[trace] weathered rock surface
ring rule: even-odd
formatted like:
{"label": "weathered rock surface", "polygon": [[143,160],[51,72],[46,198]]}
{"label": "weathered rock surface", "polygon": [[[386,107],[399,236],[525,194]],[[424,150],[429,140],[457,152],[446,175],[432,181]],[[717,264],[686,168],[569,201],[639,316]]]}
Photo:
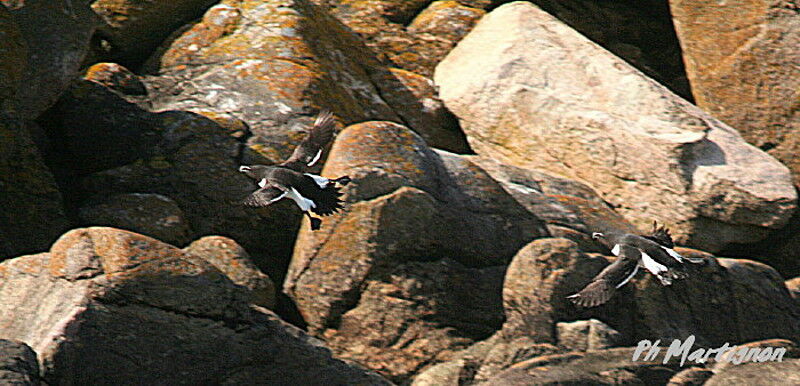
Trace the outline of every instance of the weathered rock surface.
{"label": "weathered rock surface", "polygon": [[766,265],[746,260],[708,258],[705,266],[692,273],[691,277],[667,287],[662,286],[648,274],[639,275],[617,292],[610,302],[600,307],[587,309],[578,308],[567,301],[566,296],[577,292],[609,262],[601,256],[581,254],[573,242],[562,239],[539,239],[529,244],[518,253],[507,270],[503,292],[506,320],[502,332],[506,337],[529,336],[540,342],[555,342],[555,322],[596,318],[623,334],[620,343],[632,344],[642,339],[669,341],[695,335],[698,346],[718,347],[727,342],[733,344],[777,337],[795,340],[800,334],[800,311],[777,273]]}
{"label": "weathered rock surface", "polygon": [[146,235],[176,246],[181,246],[189,242],[190,230],[185,215],[178,205],[171,198],[157,194],[134,193],[116,195],[87,204],[80,209],[79,216],[83,225],[100,226],[109,226],[127,230]]}
{"label": "weathered rock surface", "polygon": [[710,386],[731,385],[737,384],[742,385],[759,385],[796,384],[800,383],[800,359],[790,359],[779,362],[749,363],[735,366],[711,377],[704,385]]}
{"label": "weathered rock surface", "polygon": [[383,63],[430,77],[435,66],[472,27],[479,18],[486,12],[482,9],[489,6],[489,2],[443,1],[417,0],[410,1],[396,0],[371,0],[361,1],[339,0],[315,0],[316,3],[323,3],[331,7],[331,13],[352,31],[357,33]]}
{"label": "weathered rock surface", "polygon": [[34,119],[56,102],[60,95],[71,83],[88,51],[90,38],[94,32],[98,21],[96,15],[90,9],[87,1],[51,0],[4,1],[3,3],[10,11],[28,48],[28,57],[24,77],[25,86],[19,89],[15,99],[15,107],[23,119]]}
{"label": "weathered rock surface", "polygon": [[28,345],[18,341],[12,341],[4,339],[0,339],[0,383],[7,385],[31,386],[40,384],[39,373],[39,366],[36,354]]}
{"label": "weathered rock surface", "polygon": [[124,0],[99,0],[92,3],[92,9],[103,18],[104,24],[99,28],[104,38],[110,43],[109,54],[111,59],[128,64],[142,63],[158,46],[166,37],[183,25],[201,16],[206,9],[216,2],[212,0],[150,0],[146,1]]}
{"label": "weathered rock surface", "polygon": [[246,250],[239,245],[234,240],[220,236],[207,236],[193,242],[183,250],[185,253],[200,257],[213,265],[222,272],[235,284],[246,288],[251,296],[251,302],[257,305],[272,309],[276,301],[275,286],[270,277],[259,270],[251,260]]}
{"label": "weathered rock surface", "polygon": [[588,0],[534,0],[532,2],[591,40],[631,64],[651,78],[666,86],[685,99],[691,99],[691,93],[684,66],[680,44],[676,35],[668,2],[656,0],[619,0],[611,2]]}
{"label": "weathered rock surface", "polygon": [[[346,209],[344,213],[326,218],[321,230],[312,232],[302,226],[284,289],[295,301],[313,333],[324,333],[340,356],[364,358],[373,367],[399,381],[433,360],[442,352],[461,348],[492,333],[501,323],[499,293],[503,264],[526,242],[547,233],[542,223],[504,191],[502,187],[468,159],[450,153],[431,151],[419,137],[407,128],[388,122],[367,122],[348,127],[337,138],[322,174],[326,176],[349,175],[354,181],[345,188]],[[372,337],[376,330],[394,339]],[[383,364],[386,357],[404,360]],[[423,341],[432,347],[420,346]]]}
{"label": "weathered rock surface", "polygon": [[592,232],[616,232],[639,233],[640,231],[616,212],[592,189],[585,184],[532,169],[525,169],[500,163],[488,157],[475,156],[467,158],[477,164],[504,187],[504,189],[529,211],[545,222],[551,236],[569,239],[579,244],[582,251],[606,252],[591,237]]}
{"label": "weathered rock surface", "polygon": [[25,342],[38,352],[43,368],[43,377],[48,384],[99,383],[182,383],[353,384],[388,384],[385,380],[367,371],[333,358],[318,340],[283,322],[268,310],[250,305],[245,292],[209,263],[148,237],[111,228],[75,229],[62,236],[47,253],[20,257],[0,264],[0,335]]}
{"label": "weathered rock surface", "polygon": [[[768,339],[738,345],[724,354],[721,361],[716,361],[714,357],[707,368],[718,374],[726,371],[733,367],[741,366],[750,362],[758,360],[759,355],[764,355],[771,358],[776,353],[784,360],[790,358],[796,358],[800,357],[800,350],[797,344],[790,340],[784,339]],[[781,348],[782,352],[777,352]],[[749,357],[746,355],[753,355]]]}
{"label": "weathered rock surface", "polygon": [[323,8],[307,0],[244,2],[229,0],[211,7],[202,20],[173,40],[165,52],[151,60],[151,66],[158,76],[148,78],[155,108],[229,113],[248,123],[252,134],[247,143],[272,162],[279,162],[289,156],[294,147],[305,135],[304,130],[312,121],[312,112],[324,108],[332,110],[347,123],[375,119],[407,123],[413,129],[425,134],[441,129],[421,101],[395,75],[382,65],[359,39]]}
{"label": "weathered rock surface", "polygon": [[667,219],[679,243],[714,252],[733,242],[754,242],[766,236],[768,230],[784,226],[795,209],[797,199],[788,169],[767,154],[748,144],[733,130],[644,76],[629,65],[605,51],[528,2],[516,2],[498,8],[483,18],[478,24],[438,66],[435,78],[446,106],[457,115],[473,149],[478,153],[518,167],[540,169],[586,182],[628,220],[644,229],[655,219]]}
{"label": "weathered rock surface", "polygon": [[800,160],[795,156],[800,150],[800,117],[797,102],[800,97],[800,26],[800,5],[793,1],[753,0],[730,3],[714,3],[692,0],[670,0],[670,5],[684,54],[687,73],[697,105],[738,130],[746,140],[779,159],[793,171],[795,183],[800,183]]}
{"label": "weathered rock surface", "polygon": [[571,322],[560,322],[556,324],[557,335],[558,339],[558,345],[563,348],[570,351],[582,351],[606,349],[615,346],[619,340],[620,333],[599,320],[593,319],[588,320]]}
{"label": "weathered rock surface", "polygon": [[62,198],[50,171],[44,163],[25,127],[20,121],[0,113],[0,224],[0,259],[22,254],[45,250],[69,225],[63,209]]}
{"label": "weathered rock surface", "polygon": [[678,363],[671,359],[665,366],[663,362],[663,351],[661,357],[649,362],[642,361],[632,362],[631,359],[635,348],[627,347],[594,351],[585,353],[573,353],[559,354],[539,357],[518,363],[485,382],[484,385],[505,385],[558,384],[581,384],[604,385],[635,384],[665,384],[675,373],[678,367]]}

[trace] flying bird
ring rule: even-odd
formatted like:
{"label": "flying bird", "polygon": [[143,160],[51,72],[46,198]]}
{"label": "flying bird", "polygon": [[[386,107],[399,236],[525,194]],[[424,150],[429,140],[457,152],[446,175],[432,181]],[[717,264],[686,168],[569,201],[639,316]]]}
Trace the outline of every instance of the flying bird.
{"label": "flying bird", "polygon": [[312,216],[310,212],[323,216],[328,216],[342,209],[341,191],[338,185],[345,186],[352,180],[347,176],[331,179],[305,172],[307,169],[315,165],[321,157],[324,147],[332,140],[335,126],[332,113],[323,110],[317,117],[307,136],[298,146],[290,157],[284,162],[274,166],[260,165],[243,165],[239,167],[239,171],[256,181],[259,187],[241,202],[249,207],[262,207],[267,206],[284,198],[291,198],[310,220],[312,230],[320,229],[322,220]]}
{"label": "flying bird", "polygon": [[689,276],[686,267],[686,262],[697,264],[702,263],[704,259],[685,258],[673,250],[674,244],[668,229],[663,226],[659,228],[655,222],[653,232],[646,236],[613,232],[604,233],[594,232],[591,237],[610,249],[613,254],[619,259],[604,269],[581,291],[568,297],[573,303],[585,307],[592,307],[600,305],[608,301],[613,295],[616,289],[622,287],[637,273],[639,268],[643,268],[658,278],[661,284],[665,286],[671,285],[674,280],[683,279]]}

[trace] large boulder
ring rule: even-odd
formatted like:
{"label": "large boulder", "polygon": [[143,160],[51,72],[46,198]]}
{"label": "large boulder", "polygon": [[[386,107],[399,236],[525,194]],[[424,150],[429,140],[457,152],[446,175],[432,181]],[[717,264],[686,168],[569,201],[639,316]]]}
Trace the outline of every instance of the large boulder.
{"label": "large boulder", "polygon": [[102,37],[108,41],[109,47],[104,48],[109,50],[108,54],[112,59],[129,65],[144,62],[166,37],[183,25],[201,16],[207,8],[214,4],[216,0],[154,0],[146,1],[124,0],[100,0],[92,3],[92,9],[103,19],[104,23],[99,29],[102,33]]}
{"label": "large boulder", "polygon": [[629,221],[642,228],[648,227],[655,218],[671,225],[678,242],[714,252],[733,242],[753,242],[766,237],[768,230],[784,226],[796,207],[796,195],[788,169],[770,156],[745,142],[737,132],[677,96],[530,3],[516,2],[499,7],[483,18],[478,24],[437,67],[435,78],[445,105],[458,116],[473,149],[478,153],[518,167],[540,169],[587,183]]}
{"label": "large boulder", "polygon": [[89,49],[89,43],[98,23],[97,17],[86,0],[77,1],[65,0],[28,0],[6,2],[2,5],[7,6],[23,37],[28,49],[28,57],[24,75],[25,87],[20,88],[15,99],[16,109],[24,119],[34,119],[55,103],[61,94],[69,85],[77,74],[81,64]]}
{"label": "large boulder", "polygon": [[754,0],[720,3],[692,0],[670,0],[670,5],[676,30],[683,48],[686,70],[697,105],[738,130],[746,140],[771,154],[788,166],[793,171],[795,183],[800,183],[800,161],[796,156],[800,148],[800,116],[797,112],[797,101],[800,97],[800,27],[800,16],[797,3],[771,0]]}
{"label": "large boulder", "polygon": [[22,342],[0,339],[0,383],[8,385],[27,386],[33,386],[41,384],[39,376],[39,366],[36,354],[30,347]]}
{"label": "large boulder", "polygon": [[45,250],[61,233],[69,227],[69,223],[64,213],[62,198],[52,174],[44,162],[24,125],[18,120],[0,113],[0,192],[0,221],[3,225],[0,229],[0,260],[12,256]]}
{"label": "large boulder", "polygon": [[276,299],[275,286],[270,277],[262,272],[255,266],[246,250],[233,240],[222,236],[207,236],[193,242],[183,250],[185,253],[200,257],[213,265],[231,279],[234,284],[244,287],[250,294],[252,303],[271,309],[275,307]]}
{"label": "large boulder", "polygon": [[[642,339],[669,341],[676,339],[685,340],[690,335],[694,335],[698,345],[712,347],[778,337],[792,340],[800,337],[800,310],[790,295],[781,277],[771,268],[763,264],[747,260],[705,258],[706,264],[692,273],[690,278],[665,287],[649,274],[639,274],[617,292],[610,302],[600,307],[586,309],[575,306],[565,298],[584,287],[592,277],[610,263],[603,256],[581,254],[574,242],[562,239],[538,239],[529,244],[517,254],[507,270],[503,292],[506,320],[502,333],[507,337],[530,336],[539,341],[555,342],[555,322],[596,318],[623,334],[619,343],[633,344]],[[679,250],[688,256],[689,251]]]}
{"label": "large boulder", "polygon": [[302,139],[315,111],[322,108],[332,110],[347,123],[375,119],[407,123],[420,133],[443,130],[433,115],[425,111],[425,104],[403,85],[402,81],[379,62],[359,38],[321,7],[308,0],[243,2],[236,0],[226,0],[210,8],[201,20],[171,40],[166,50],[151,58],[148,69],[158,75],[148,78],[155,108],[159,110],[171,109],[228,113],[247,122],[253,135],[247,139],[248,144],[274,163],[289,157],[293,148]]}
{"label": "large boulder", "polygon": [[[420,137],[405,127],[388,122],[367,122],[351,126],[342,131],[334,144],[323,172],[325,176],[349,175],[353,181],[344,188],[345,211],[324,220],[321,231],[302,226],[284,287],[285,291],[296,303],[313,334],[323,334],[339,355],[360,359],[396,380],[401,381],[423,366],[434,361],[440,353],[464,347],[477,339],[484,339],[501,325],[499,289],[503,268],[519,247],[547,232],[540,220],[522,206],[482,169],[465,157],[428,148]],[[429,342],[432,348],[425,348],[422,342]]]}
{"label": "large boulder", "polygon": [[0,335],[28,343],[39,355],[44,380],[49,384],[97,384],[101,383],[240,384],[389,384],[374,374],[334,358],[320,342],[282,321],[268,310],[250,305],[245,292],[211,264],[171,246],[141,235],[111,228],[94,227],[72,230],[61,237],[47,253],[20,257],[0,264]]}

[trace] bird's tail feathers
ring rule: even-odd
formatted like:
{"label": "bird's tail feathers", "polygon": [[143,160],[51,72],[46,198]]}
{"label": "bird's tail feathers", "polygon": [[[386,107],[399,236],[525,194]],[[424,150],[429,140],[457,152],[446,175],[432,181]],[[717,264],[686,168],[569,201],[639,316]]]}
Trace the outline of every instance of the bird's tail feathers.
{"label": "bird's tail feathers", "polygon": [[336,213],[343,208],[343,202],[340,198],[343,194],[335,183],[329,183],[326,187],[317,191],[313,200],[315,202],[316,206],[310,210],[319,215],[326,216]]}

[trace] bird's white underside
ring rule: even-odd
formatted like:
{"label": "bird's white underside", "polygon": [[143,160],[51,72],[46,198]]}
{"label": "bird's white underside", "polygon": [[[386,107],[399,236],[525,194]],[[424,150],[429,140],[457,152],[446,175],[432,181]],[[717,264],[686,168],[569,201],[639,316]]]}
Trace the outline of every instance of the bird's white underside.
{"label": "bird's white underside", "polygon": [[668,270],[667,267],[657,262],[653,259],[646,253],[642,252],[642,256],[640,260],[642,266],[652,273],[657,275]]}
{"label": "bird's white underside", "polygon": [[317,184],[320,188],[324,189],[329,183],[329,179],[326,178],[321,176],[308,173],[303,173],[307,176],[311,177]]}
{"label": "bird's white underside", "polygon": [[311,200],[302,196],[295,188],[291,187],[285,194],[290,198],[295,201],[302,211],[307,211],[312,208],[316,208],[316,204]]}
{"label": "bird's white underside", "polygon": [[261,188],[264,188],[267,184],[268,182],[266,178],[264,178],[258,182],[258,186]]}
{"label": "bird's white underside", "polygon": [[[643,251],[639,250],[642,255],[637,268],[641,266],[661,279],[662,278],[661,274],[668,272],[668,268],[654,260],[647,254]],[[619,253],[621,248],[620,244],[616,244],[611,251],[615,256],[619,256]],[[638,270],[634,270],[634,273],[630,275],[627,279],[617,286],[617,288],[622,285],[628,282]],[[675,255],[671,254],[669,255],[677,259],[676,255],[681,256],[673,251]],[[672,249],[663,248],[669,252]]]}

